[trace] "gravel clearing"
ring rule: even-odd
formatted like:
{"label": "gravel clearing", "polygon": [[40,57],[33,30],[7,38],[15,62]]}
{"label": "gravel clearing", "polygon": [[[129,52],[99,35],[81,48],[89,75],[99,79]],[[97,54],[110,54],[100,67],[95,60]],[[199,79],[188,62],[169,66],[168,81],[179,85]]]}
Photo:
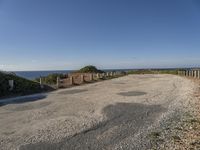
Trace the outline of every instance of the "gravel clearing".
{"label": "gravel clearing", "polygon": [[6,104],[6,100],[0,102],[0,149],[5,150],[12,150],[16,149],[25,150],[41,150],[66,149],[70,150],[89,149],[128,149],[143,150],[150,149],[156,146],[160,147],[156,144],[162,145],[164,137],[168,134],[160,133],[164,131],[172,126],[172,121],[175,125],[179,121],[182,113],[186,113],[190,109],[189,105],[197,98],[193,95],[198,86],[186,78],[173,75],[130,75],[128,76],[87,85],[74,87],[69,89],[64,89],[46,94],[40,94],[27,97],[23,97],[20,103],[20,99],[14,100],[9,100]]}

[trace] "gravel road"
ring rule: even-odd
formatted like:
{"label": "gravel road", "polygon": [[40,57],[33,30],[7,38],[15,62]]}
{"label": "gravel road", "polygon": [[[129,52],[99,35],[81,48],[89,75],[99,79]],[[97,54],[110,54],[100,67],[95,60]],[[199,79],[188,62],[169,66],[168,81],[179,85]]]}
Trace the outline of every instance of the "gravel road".
{"label": "gravel road", "polygon": [[98,149],[147,149],[151,147],[147,136],[153,128],[158,128],[162,124],[178,110],[185,109],[192,99],[192,94],[196,87],[190,80],[178,76],[170,75],[130,75],[124,77],[66,89],[64,89],[45,94],[39,94],[12,99],[0,100],[0,149],[5,150],[19,149],[22,150],[52,150],[57,149],[70,150],[89,149],[93,150]]}

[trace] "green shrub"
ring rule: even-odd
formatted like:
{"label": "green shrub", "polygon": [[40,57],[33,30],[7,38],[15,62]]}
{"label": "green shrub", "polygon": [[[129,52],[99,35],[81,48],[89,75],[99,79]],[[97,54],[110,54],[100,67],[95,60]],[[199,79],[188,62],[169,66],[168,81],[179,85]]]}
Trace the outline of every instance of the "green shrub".
{"label": "green shrub", "polygon": [[104,73],[104,71],[98,70],[95,66],[89,65],[90,66],[86,66],[82,68],[77,72],[79,73]]}
{"label": "green shrub", "polygon": [[[61,78],[59,79],[65,78],[68,76],[64,74],[54,73],[55,74],[51,74],[45,77],[42,77],[42,82],[46,84],[52,85],[57,83],[57,77]],[[40,81],[40,78],[38,78],[34,79],[38,82]]]}

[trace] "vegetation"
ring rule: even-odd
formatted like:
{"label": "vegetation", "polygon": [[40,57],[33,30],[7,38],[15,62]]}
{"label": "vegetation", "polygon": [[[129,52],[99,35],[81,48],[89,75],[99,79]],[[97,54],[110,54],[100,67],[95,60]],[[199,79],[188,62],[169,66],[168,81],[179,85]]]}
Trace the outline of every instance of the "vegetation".
{"label": "vegetation", "polygon": [[86,66],[82,68],[77,72],[79,73],[104,73],[104,71],[100,70],[98,70],[95,66],[89,65],[90,66]]}
{"label": "vegetation", "polygon": [[[51,85],[55,85],[57,82],[57,77],[61,78],[60,79],[64,78],[68,78],[66,77],[69,75],[65,74],[53,73],[55,74],[51,74],[47,76],[43,77],[42,76],[42,81],[44,84]],[[87,66],[81,69],[74,73],[103,73],[103,71],[99,70],[94,66],[90,65],[91,66]],[[39,82],[40,80],[40,78],[36,78],[35,81]]]}
{"label": "vegetation", "polygon": [[[40,84],[36,82],[31,81],[23,78],[19,77],[12,73],[2,72],[0,72],[0,97],[3,97],[15,95],[22,95],[31,94],[39,92],[41,92]],[[9,83],[8,85],[9,80],[14,80],[14,88],[11,92],[10,90]]]}
{"label": "vegetation", "polygon": [[173,69],[175,70],[159,70],[158,73],[163,74],[172,74],[177,75],[179,70],[177,69]]}
{"label": "vegetation", "polygon": [[165,69],[161,70],[163,69],[152,69],[154,70],[148,69],[145,69],[141,70],[133,70],[126,72],[129,74],[174,74],[174,75],[178,74],[178,69],[170,69],[172,70],[168,69],[164,70]]}
{"label": "vegetation", "polygon": [[[59,79],[65,78],[68,76],[64,74],[53,73],[55,74],[51,74],[45,77],[42,77],[42,81],[44,84],[53,85],[57,83],[57,77],[61,78]],[[40,78],[38,78],[34,79],[38,82],[40,82]]]}
{"label": "vegetation", "polygon": [[132,70],[127,72],[129,74],[151,74],[155,73],[151,70]]}

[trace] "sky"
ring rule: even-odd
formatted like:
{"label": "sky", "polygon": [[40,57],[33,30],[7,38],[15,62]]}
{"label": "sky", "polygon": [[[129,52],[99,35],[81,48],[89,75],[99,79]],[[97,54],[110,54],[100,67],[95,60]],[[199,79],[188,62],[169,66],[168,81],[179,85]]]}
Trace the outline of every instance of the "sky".
{"label": "sky", "polygon": [[11,71],[40,70],[67,70],[78,69],[86,65],[94,65],[101,69],[120,69],[153,68],[200,67],[200,0],[0,0],[0,70]]}

